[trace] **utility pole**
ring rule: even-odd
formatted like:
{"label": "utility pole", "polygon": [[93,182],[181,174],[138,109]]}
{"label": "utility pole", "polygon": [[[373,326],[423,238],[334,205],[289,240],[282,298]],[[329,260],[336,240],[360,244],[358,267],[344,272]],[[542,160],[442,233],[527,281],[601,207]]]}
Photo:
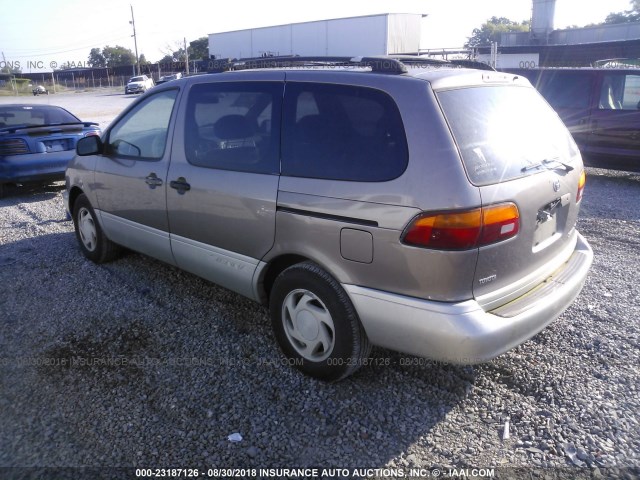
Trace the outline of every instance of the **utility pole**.
{"label": "utility pole", "polygon": [[186,63],[185,61],[186,67],[186,74],[188,77],[189,73],[189,59],[188,50],[186,42],[186,37],[184,37],[184,43],[185,55]]}
{"label": "utility pole", "polygon": [[139,56],[138,57],[137,41],[134,18],[133,9],[132,5],[130,5],[131,9],[131,15],[132,19],[129,23],[132,25],[133,29],[133,33],[132,37],[134,38],[135,53],[136,59],[136,67],[137,75],[141,74],[140,73]]}

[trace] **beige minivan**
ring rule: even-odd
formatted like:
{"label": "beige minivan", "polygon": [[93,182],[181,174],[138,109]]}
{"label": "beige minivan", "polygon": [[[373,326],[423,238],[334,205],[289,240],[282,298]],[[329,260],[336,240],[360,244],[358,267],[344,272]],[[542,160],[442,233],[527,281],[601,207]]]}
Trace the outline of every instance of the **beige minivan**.
{"label": "beige minivan", "polygon": [[592,263],[592,250],[575,227],[586,180],[580,153],[563,123],[527,80],[510,74],[476,70],[415,58],[295,59],[261,68],[189,77],[159,85],[128,107],[101,136],[82,140],[66,173],[66,200],[82,253],[96,263],[115,259],[122,246],[140,252],[193,273],[269,306],[275,336],[286,356],[305,373],[326,380],[340,380],[368,362],[371,344],[460,365],[485,362],[526,341],[559,316],[578,296]]}

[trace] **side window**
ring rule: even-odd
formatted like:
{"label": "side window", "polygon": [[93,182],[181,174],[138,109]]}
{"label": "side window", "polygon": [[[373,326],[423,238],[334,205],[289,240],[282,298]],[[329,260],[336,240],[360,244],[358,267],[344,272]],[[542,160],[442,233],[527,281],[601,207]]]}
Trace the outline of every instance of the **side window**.
{"label": "side window", "polygon": [[640,75],[628,74],[604,74],[600,94],[599,108],[605,110],[638,110],[640,107]]}
{"label": "side window", "polygon": [[215,82],[194,85],[190,90],[187,102],[185,125],[185,154],[188,162],[201,167],[269,174],[279,174],[280,123],[283,86],[282,82],[246,82],[238,83]]}
{"label": "side window", "polygon": [[565,72],[547,71],[542,76],[537,87],[541,92],[550,105],[556,109],[563,108],[588,109],[589,106],[593,76],[590,72]]}
{"label": "side window", "polygon": [[408,160],[408,148],[402,120],[396,104],[388,94],[376,89],[353,86],[291,82],[286,87],[283,128],[282,163],[282,174],[290,176],[350,181],[387,181],[399,177],[406,168]]}
{"label": "side window", "polygon": [[172,89],[150,96],[127,113],[110,131],[108,139],[107,154],[128,157],[134,157],[147,160],[156,160],[163,157],[166,145],[169,123],[178,90]]}

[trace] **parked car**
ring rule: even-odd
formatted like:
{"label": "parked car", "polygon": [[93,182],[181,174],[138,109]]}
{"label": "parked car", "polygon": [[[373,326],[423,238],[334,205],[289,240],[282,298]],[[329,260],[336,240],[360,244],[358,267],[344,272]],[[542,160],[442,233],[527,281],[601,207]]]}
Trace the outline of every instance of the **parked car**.
{"label": "parked car", "polygon": [[102,138],[83,138],[67,171],[65,199],[82,253],[96,263],[111,261],[124,247],[153,256],[269,306],[275,336],[286,356],[304,373],[327,380],[340,380],[368,362],[371,344],[447,362],[469,364],[487,361],[523,343],[559,316],[579,294],[592,262],[592,251],[575,226],[586,180],[579,150],[559,118],[526,79],[512,75],[454,67],[419,59],[383,58],[311,61],[311,66],[297,58],[271,68],[196,76],[165,83],[134,102],[113,122]]}
{"label": "parked car", "polygon": [[528,78],[557,112],[571,132],[581,151],[586,164],[591,166],[633,171],[640,171],[640,69],[584,68],[558,69],[544,68],[542,69],[521,69],[508,71]]}
{"label": "parked car", "polygon": [[7,186],[11,184],[46,183],[64,179],[65,168],[75,154],[76,143],[81,138],[92,135],[99,136],[101,132],[96,123],[82,121],[66,110],[57,106],[30,104],[9,104],[0,106],[0,197],[4,196]]}
{"label": "parked car", "polygon": [[161,76],[157,82],[156,81],[156,85],[159,85],[166,82],[182,78],[182,73],[176,73],[169,75]]}
{"label": "parked car", "polygon": [[42,94],[49,94],[48,90],[43,86],[41,85],[37,85],[37,86],[33,88],[32,92],[34,96],[36,96]]}
{"label": "parked car", "polygon": [[143,93],[150,89],[154,87],[154,83],[152,78],[150,78],[145,75],[135,76],[130,79],[125,87],[125,94],[136,93]]}

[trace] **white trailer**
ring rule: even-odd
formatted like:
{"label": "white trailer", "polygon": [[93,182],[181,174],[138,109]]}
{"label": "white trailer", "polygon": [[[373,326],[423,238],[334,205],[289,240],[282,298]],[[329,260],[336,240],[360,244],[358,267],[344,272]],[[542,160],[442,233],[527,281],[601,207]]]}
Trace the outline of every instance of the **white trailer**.
{"label": "white trailer", "polygon": [[209,34],[209,53],[217,59],[232,58],[251,58],[274,55],[331,56],[359,56],[418,53],[420,45],[422,14],[389,14],[383,14],[316,21]]}

